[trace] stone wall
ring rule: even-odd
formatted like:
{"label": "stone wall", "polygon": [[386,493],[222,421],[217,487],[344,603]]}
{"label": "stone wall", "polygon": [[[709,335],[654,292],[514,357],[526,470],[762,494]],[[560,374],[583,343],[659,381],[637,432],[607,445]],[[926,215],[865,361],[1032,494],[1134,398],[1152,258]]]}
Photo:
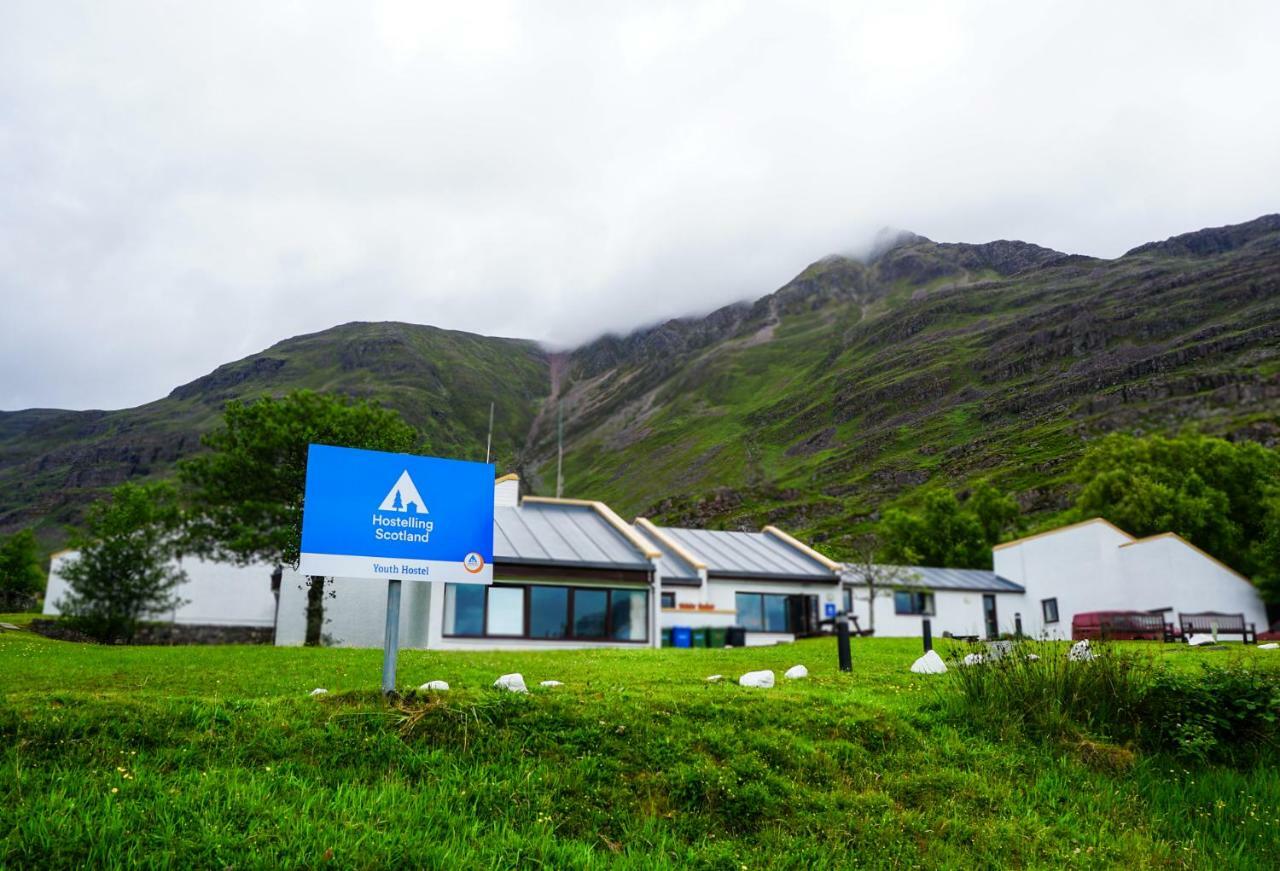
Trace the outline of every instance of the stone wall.
{"label": "stone wall", "polygon": [[[226,644],[273,644],[274,627],[149,623],[140,626],[132,644],[139,645],[203,645]],[[92,641],[88,637],[58,620],[38,619],[31,622],[32,631],[50,638],[72,641]]]}

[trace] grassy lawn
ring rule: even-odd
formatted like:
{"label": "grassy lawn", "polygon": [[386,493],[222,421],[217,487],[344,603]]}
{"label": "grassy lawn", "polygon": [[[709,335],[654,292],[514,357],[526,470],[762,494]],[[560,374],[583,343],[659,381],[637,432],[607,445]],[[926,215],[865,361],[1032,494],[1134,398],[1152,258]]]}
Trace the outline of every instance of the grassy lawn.
{"label": "grassy lawn", "polygon": [[[1006,867],[1272,867],[1280,849],[1280,764],[1242,770],[1189,766],[1160,757],[1090,751],[1088,744],[1043,746],[949,719],[938,707],[953,678],[911,676],[917,640],[855,640],[853,675],[837,672],[834,641],[816,640],[770,649],[484,653],[401,652],[401,684],[447,679],[454,691],[390,708],[377,695],[381,651],[247,647],[127,648],[71,644],[13,631],[0,634],[0,866],[337,867],[693,867],[697,868]],[[704,677],[807,665],[812,677],[757,691]],[[1206,660],[1243,656],[1280,668],[1278,652],[1159,650],[1188,669]],[[527,697],[491,690],[492,680],[507,671],[521,671],[533,690]],[[565,682],[559,689],[538,688],[546,678]]]}

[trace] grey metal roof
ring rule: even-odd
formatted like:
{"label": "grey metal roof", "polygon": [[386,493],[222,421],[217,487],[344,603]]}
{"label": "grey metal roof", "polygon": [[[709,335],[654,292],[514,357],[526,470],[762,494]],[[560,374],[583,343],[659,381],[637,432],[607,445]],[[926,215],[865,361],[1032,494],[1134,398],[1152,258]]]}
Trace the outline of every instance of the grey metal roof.
{"label": "grey metal roof", "polygon": [[660,530],[705,563],[710,576],[810,580],[833,582],[838,578],[835,573],[776,537],[767,533],[692,529],[673,527],[659,527]]}
{"label": "grey metal roof", "polygon": [[633,529],[653,543],[662,554],[658,562],[658,576],[668,582],[700,584],[700,578],[696,569],[668,547],[665,543],[656,536],[647,535],[642,527],[633,524]]}
{"label": "grey metal roof", "polygon": [[494,562],[616,569],[647,570],[652,566],[647,557],[589,505],[524,502],[518,507],[494,507]]}
{"label": "grey metal roof", "polygon": [[[931,590],[946,590],[1021,593],[1026,592],[1023,587],[989,570],[910,566],[902,568],[916,576],[912,582]],[[856,581],[851,580],[847,582],[856,585]]]}

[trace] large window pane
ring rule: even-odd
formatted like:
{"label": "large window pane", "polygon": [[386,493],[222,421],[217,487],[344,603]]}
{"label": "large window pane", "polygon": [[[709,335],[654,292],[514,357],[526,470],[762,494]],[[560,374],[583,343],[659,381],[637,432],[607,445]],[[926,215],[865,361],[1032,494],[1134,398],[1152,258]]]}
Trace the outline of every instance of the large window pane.
{"label": "large window pane", "polygon": [[611,628],[611,637],[620,640],[644,640],[647,636],[647,593],[643,591],[612,590],[610,594]]}
{"label": "large window pane", "polygon": [[574,593],[573,616],[573,635],[579,638],[603,638],[606,634],[607,590],[576,589]]}
{"label": "large window pane", "polygon": [[493,586],[489,588],[488,607],[488,621],[487,634],[493,636],[522,636],[524,632],[524,588],[506,588]]}
{"label": "large window pane", "polygon": [[784,595],[764,595],[764,613],[765,631],[772,632],[785,632],[789,631],[788,597]]}
{"label": "large window pane", "polygon": [[445,610],[444,633],[447,635],[482,636],[484,631],[484,604],[486,588],[482,585],[466,584],[445,584]]}
{"label": "large window pane", "polygon": [[735,600],[738,624],[750,631],[761,631],[765,628],[760,594],[746,593],[737,593]]}
{"label": "large window pane", "polygon": [[568,587],[545,587],[535,586],[530,588],[530,636],[537,638],[564,638],[568,633]]}

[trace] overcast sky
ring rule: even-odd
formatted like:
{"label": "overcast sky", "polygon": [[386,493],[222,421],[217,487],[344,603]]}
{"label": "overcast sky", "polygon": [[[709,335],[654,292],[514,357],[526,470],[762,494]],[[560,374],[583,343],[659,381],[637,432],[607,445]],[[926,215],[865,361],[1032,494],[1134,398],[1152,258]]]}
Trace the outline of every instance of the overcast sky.
{"label": "overcast sky", "polygon": [[174,386],[289,336],[353,320],[401,320],[564,345],[769,292],[825,253],[858,250],[882,226],[906,228],[945,242],[1019,238],[1071,252],[1113,257],[1145,241],[1280,210],[1280,3],[953,2],[705,3],[270,2],[156,3],[3,0],[0,16],[0,407],[124,407],[162,397]]}

